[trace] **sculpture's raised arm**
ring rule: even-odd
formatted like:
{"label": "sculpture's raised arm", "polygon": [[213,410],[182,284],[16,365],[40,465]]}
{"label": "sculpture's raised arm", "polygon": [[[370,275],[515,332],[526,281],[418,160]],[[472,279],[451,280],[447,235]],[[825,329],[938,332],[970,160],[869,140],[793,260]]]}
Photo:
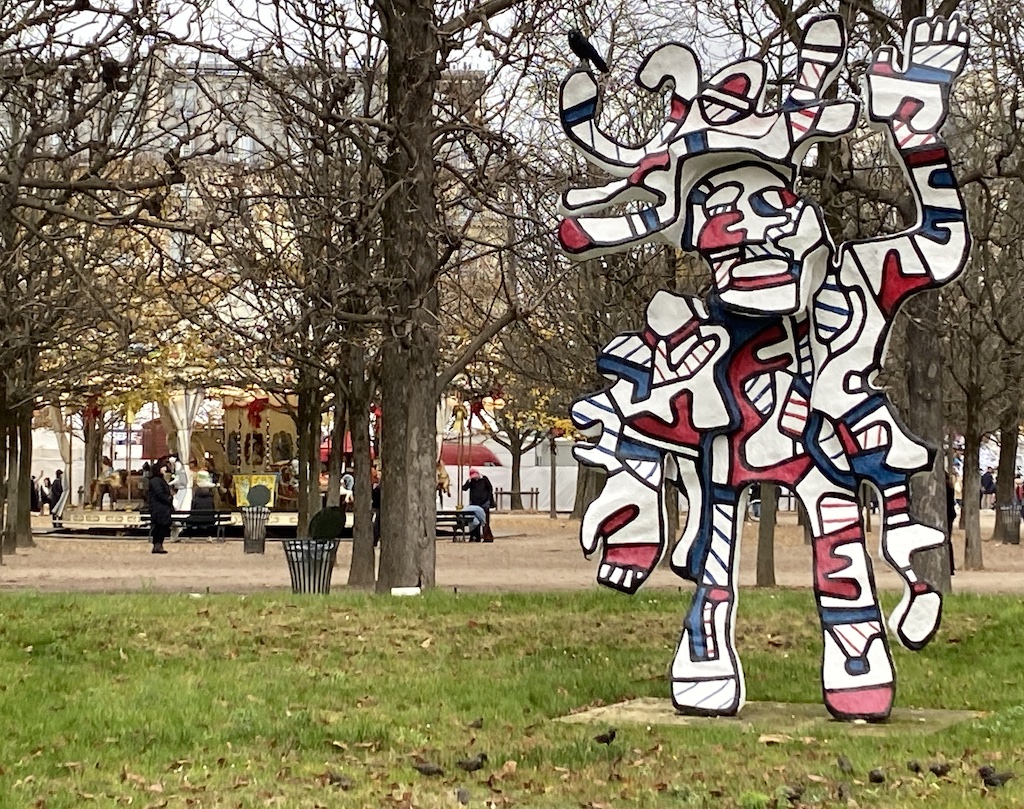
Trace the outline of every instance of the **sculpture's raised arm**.
{"label": "sculpture's raised arm", "polygon": [[940,130],[948,114],[951,86],[965,65],[969,34],[956,15],[947,20],[942,18],[916,20],[906,33],[902,58],[893,46],[880,48],[867,75],[866,103],[870,122],[887,132],[891,146],[903,165],[917,208],[917,223],[899,234],[850,244],[848,250],[867,275],[887,314],[892,314],[901,302],[914,292],[943,285],[958,276],[968,261],[970,243],[963,201]]}

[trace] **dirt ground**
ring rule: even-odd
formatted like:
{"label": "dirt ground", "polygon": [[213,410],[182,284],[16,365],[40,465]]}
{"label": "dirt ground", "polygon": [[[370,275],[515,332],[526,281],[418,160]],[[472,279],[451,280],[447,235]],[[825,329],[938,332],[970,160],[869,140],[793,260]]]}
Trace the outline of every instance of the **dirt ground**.
{"label": "dirt ground", "polygon": [[[222,542],[190,540],[168,545],[168,555],[153,555],[145,538],[83,539],[46,535],[37,537],[37,547],[6,556],[0,569],[0,588],[57,592],[249,592],[287,589],[291,585],[280,543],[268,540],[266,555],[244,555],[240,538]],[[566,590],[594,587],[597,560],[586,561],[578,544],[578,522],[564,518],[552,519],[545,514],[498,513],[492,516],[496,541],[492,544],[454,543],[444,538],[437,543],[437,586],[482,592]],[[954,533],[958,569],[953,586],[958,591],[1024,593],[1024,547],[984,542],[984,571],[960,571],[963,553],[963,532]],[[779,586],[810,587],[810,552],[792,514],[784,514],[776,538],[776,576]],[[741,560],[741,585],[754,585],[757,523],[746,524]],[[351,544],[342,542],[333,586],[343,585],[347,577]],[[875,562],[876,579],[881,588],[899,588],[899,581],[885,563]],[[658,570],[646,587],[688,586],[669,571]],[[993,511],[982,513],[982,536],[992,535]],[[41,518],[36,529],[44,529],[48,521]],[[868,541],[877,551],[877,535]]]}

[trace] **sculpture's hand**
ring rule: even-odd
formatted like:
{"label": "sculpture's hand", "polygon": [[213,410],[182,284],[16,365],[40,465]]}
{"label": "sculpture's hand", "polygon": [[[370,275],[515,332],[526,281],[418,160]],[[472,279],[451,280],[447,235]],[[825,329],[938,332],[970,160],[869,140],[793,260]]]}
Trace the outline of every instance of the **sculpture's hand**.
{"label": "sculpture's hand", "polygon": [[939,17],[930,20],[918,19],[913,22],[905,37],[902,63],[895,48],[891,46],[880,48],[876,54],[867,74],[867,103],[869,116],[874,122],[905,125],[912,133],[937,133],[948,111],[950,87],[965,65],[970,34],[955,14],[949,20]]}

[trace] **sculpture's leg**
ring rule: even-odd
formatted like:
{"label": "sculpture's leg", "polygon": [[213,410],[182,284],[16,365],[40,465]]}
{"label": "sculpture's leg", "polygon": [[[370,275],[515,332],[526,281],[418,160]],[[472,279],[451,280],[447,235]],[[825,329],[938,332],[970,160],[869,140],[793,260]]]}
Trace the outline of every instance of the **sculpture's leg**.
{"label": "sculpture's leg", "polygon": [[737,604],[736,575],[739,559],[739,535],[743,524],[735,493],[731,501],[715,500],[710,509],[710,525],[701,529],[709,531],[703,563],[700,568],[696,591],[691,606],[684,619],[682,633],[671,668],[672,694],[673,703],[679,712],[692,715],[721,716],[737,714],[745,702],[745,687],[740,663],[734,644],[734,623]]}
{"label": "sculpture's leg", "polygon": [[946,543],[946,535],[941,531],[918,522],[910,516],[909,475],[931,467],[932,458],[928,448],[913,439],[893,416],[890,405],[879,397],[873,407],[863,406],[864,415],[850,426],[851,463],[858,473],[870,479],[881,490],[883,519],[880,546],[881,554],[904,581],[903,597],[888,619],[889,626],[903,646],[918,651],[932,639],[941,621],[942,595],[929,583],[920,579],[911,566],[911,557],[917,551],[938,547]]}
{"label": "sculpture's leg", "polygon": [[911,650],[920,650],[933,638],[940,624],[942,609],[942,596],[930,583],[919,578],[911,566],[911,555],[920,550],[942,546],[947,541],[945,533],[911,519],[908,513],[909,493],[907,483],[886,488],[882,493],[882,510],[884,515],[880,542],[882,555],[904,581],[903,597],[889,616],[889,626],[902,645]]}
{"label": "sculpture's leg", "polygon": [[822,685],[825,707],[838,719],[880,720],[889,716],[895,688],[893,667],[877,597],[858,504],[852,491],[837,490],[815,470],[797,488],[809,515],[813,537],[814,586],[823,635]]}

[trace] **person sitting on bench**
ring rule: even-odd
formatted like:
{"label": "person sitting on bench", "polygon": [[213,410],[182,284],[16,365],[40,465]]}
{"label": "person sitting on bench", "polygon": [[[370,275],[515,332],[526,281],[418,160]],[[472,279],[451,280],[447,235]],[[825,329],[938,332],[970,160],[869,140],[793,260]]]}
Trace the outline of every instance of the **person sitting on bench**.
{"label": "person sitting on bench", "polygon": [[467,525],[469,541],[476,542],[481,542],[481,527],[486,527],[487,516],[485,511],[482,507],[470,504],[464,507],[463,511],[472,517],[472,521]]}
{"label": "person sitting on bench", "polygon": [[[483,542],[493,542],[493,536],[489,523],[489,510],[495,507],[493,487],[489,479],[481,474],[477,469],[470,469],[469,478],[464,484],[462,488],[469,491],[469,506],[478,506],[484,513],[484,518],[482,528]],[[471,541],[480,541],[479,537]]]}

